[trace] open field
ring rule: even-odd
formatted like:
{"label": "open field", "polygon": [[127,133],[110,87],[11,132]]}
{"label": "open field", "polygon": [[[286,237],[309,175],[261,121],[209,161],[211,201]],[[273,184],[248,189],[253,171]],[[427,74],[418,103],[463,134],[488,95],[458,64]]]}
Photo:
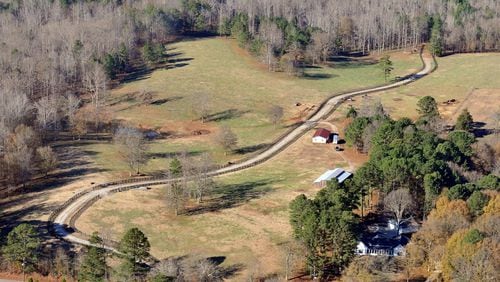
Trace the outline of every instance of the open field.
{"label": "open field", "polygon": [[245,277],[256,272],[262,275],[281,272],[283,265],[283,243],[290,241],[290,227],[288,223],[288,204],[293,198],[302,193],[311,194],[319,190],[312,185],[312,181],[328,168],[340,166],[347,169],[349,165],[343,159],[340,153],[334,151],[332,145],[313,145],[310,141],[312,131],[277,157],[261,166],[245,171],[221,177],[216,179],[219,187],[211,198],[204,203],[204,210],[195,212],[191,215],[183,215],[175,217],[169,214],[164,199],[164,187],[154,187],[150,190],[130,191],[117,194],[99,201],[83,214],[76,226],[84,232],[105,231],[112,225],[114,231],[113,236],[117,240],[128,227],[139,226],[151,239],[153,254],[160,258],[190,254],[196,254],[202,256],[225,256],[225,266],[244,264],[241,273],[234,279],[240,281]]}
{"label": "open field", "polygon": [[[500,88],[500,67],[500,53],[483,53],[481,54],[460,54],[438,58],[438,68],[433,74],[405,87],[370,95],[369,99],[380,99],[385,108],[394,118],[405,117],[417,118],[416,102],[422,97],[428,95],[433,96],[438,103],[441,115],[453,124],[463,108],[468,108],[475,120],[486,123],[489,127],[493,127],[493,116],[495,112],[499,112]],[[363,101],[361,97],[351,104],[359,106]],[[448,104],[442,103],[455,98],[456,102]],[[349,104],[345,104],[340,111],[345,112]]]}
{"label": "open field", "polygon": [[[306,69],[306,77],[302,78],[291,77],[283,73],[271,73],[253,57],[238,47],[233,40],[217,38],[186,40],[169,45],[169,66],[122,85],[112,91],[109,101],[115,118],[123,120],[135,126],[160,130],[169,136],[165,139],[156,141],[150,146],[151,154],[154,158],[145,169],[146,172],[154,172],[166,167],[172,152],[187,151],[194,154],[209,150],[216,161],[222,163],[239,159],[260,149],[285,131],[287,127],[304,118],[324,99],[334,93],[376,85],[384,83],[382,72],[375,63],[376,56],[335,61],[333,67],[316,67]],[[120,163],[115,148],[106,144],[91,145],[85,150],[92,151],[97,164],[111,172],[126,171],[126,167]],[[212,137],[221,125],[228,125],[238,136],[238,147],[235,153],[227,155],[214,144]],[[410,73],[420,68],[421,64],[418,54],[411,54],[404,52],[391,52],[395,68],[394,77]],[[192,102],[198,93],[206,93],[211,97],[209,103],[212,113],[209,122],[201,123],[192,112]],[[284,109],[284,123],[275,127],[265,118],[270,105],[281,105]],[[151,93],[152,99],[145,102],[140,98],[143,93]]]}

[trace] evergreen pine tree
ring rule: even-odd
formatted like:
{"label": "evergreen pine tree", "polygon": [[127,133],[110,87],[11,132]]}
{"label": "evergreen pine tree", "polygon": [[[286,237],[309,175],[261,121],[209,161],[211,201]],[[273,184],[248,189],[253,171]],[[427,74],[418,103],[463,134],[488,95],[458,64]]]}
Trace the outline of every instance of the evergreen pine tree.
{"label": "evergreen pine tree", "polygon": [[467,109],[464,109],[457,119],[456,125],[455,128],[457,130],[471,131],[473,128],[473,119],[471,115],[468,111]]}
{"label": "evergreen pine tree", "polygon": [[85,281],[105,281],[106,277],[107,264],[106,261],[106,251],[100,247],[102,244],[102,239],[99,237],[97,232],[94,232],[91,237],[90,241],[93,245],[88,248],[82,263],[80,269],[78,277],[78,281],[84,282]]}

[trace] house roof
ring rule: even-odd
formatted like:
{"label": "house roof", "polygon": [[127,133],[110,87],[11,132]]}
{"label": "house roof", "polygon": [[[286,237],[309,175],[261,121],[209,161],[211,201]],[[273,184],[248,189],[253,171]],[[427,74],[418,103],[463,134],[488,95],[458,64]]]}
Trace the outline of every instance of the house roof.
{"label": "house roof", "polygon": [[387,237],[382,234],[378,234],[370,238],[364,238],[360,241],[364,243],[364,245],[370,248],[379,249],[391,249],[398,246],[398,245],[405,246],[409,241],[408,237],[405,236]]}
{"label": "house roof", "polygon": [[343,173],[344,173],[344,170],[340,168],[337,168],[333,170],[329,170],[324,173],[313,182],[315,183],[319,183],[319,182],[331,180],[331,179],[336,178]]}
{"label": "house roof", "polygon": [[346,171],[344,172],[340,175],[337,178],[338,182],[341,183],[351,176],[353,174],[351,173]]}
{"label": "house roof", "polygon": [[322,137],[326,139],[329,139],[331,132],[329,130],[322,128],[318,128],[320,129],[317,129],[313,137]]}

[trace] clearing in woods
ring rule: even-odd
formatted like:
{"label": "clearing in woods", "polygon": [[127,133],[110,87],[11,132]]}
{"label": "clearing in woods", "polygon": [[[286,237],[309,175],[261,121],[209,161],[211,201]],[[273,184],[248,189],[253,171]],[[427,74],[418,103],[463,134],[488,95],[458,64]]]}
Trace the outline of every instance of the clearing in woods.
{"label": "clearing in woods", "polygon": [[[233,161],[254,153],[286,131],[288,127],[304,118],[327,97],[333,93],[377,85],[384,83],[384,77],[376,62],[377,56],[354,58],[338,58],[332,62],[333,67],[312,67],[305,70],[305,77],[301,78],[292,77],[282,73],[270,73],[245,51],[239,48],[234,40],[218,38],[189,39],[168,45],[169,65],[146,76],[121,85],[112,91],[109,101],[114,117],[135,126],[162,131],[168,138],[153,142],[150,149],[152,158],[144,172],[153,172],[167,167],[171,155],[184,150],[194,155],[209,150],[217,162]],[[100,143],[85,147],[91,153],[99,166],[111,172],[120,172],[127,171],[126,165],[121,161],[113,145]],[[422,66],[418,55],[405,52],[390,52],[395,68],[392,76],[401,76],[417,70]],[[225,155],[223,151],[214,144],[212,137],[222,124],[229,126],[238,137],[238,146],[234,153]],[[211,111],[207,122],[201,123],[193,113],[191,103],[199,93],[205,93],[211,97],[207,103]],[[278,105],[284,108],[284,122],[276,127],[267,120],[267,112],[271,105]],[[145,96],[149,96],[147,100],[141,99]]]}

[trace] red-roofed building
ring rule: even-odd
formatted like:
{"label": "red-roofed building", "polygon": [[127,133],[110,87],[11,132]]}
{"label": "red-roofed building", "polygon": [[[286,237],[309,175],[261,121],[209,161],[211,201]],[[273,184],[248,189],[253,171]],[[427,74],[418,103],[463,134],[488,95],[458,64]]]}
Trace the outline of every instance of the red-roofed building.
{"label": "red-roofed building", "polygon": [[329,141],[331,132],[328,130],[323,128],[319,128],[315,133],[313,136],[312,141],[314,143],[320,143],[324,144],[328,142]]}

